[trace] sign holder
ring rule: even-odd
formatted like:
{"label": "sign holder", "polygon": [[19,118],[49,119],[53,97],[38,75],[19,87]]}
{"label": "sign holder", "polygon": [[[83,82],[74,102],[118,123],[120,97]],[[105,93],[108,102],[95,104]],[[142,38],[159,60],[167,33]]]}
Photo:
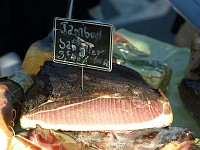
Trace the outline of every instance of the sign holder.
{"label": "sign holder", "polygon": [[[68,17],[70,20],[72,18],[72,14],[73,8],[74,0],[70,0],[69,5],[69,10],[68,15],[65,16],[69,16]],[[84,74],[84,70],[83,72],[84,68],[82,66],[81,68],[82,72],[81,79],[81,88],[83,91],[84,83],[84,76],[83,78]]]}
{"label": "sign holder", "polygon": [[66,12],[66,17],[67,15],[69,19],[72,19],[72,15],[73,9],[74,0],[69,0],[69,5],[68,10],[70,10]]}
{"label": "sign holder", "polygon": [[[74,0],[70,0],[69,3],[69,11],[67,11],[66,17],[67,15],[70,20],[72,18],[72,14],[73,8]],[[81,67],[82,72],[81,79],[81,88],[83,91],[84,83],[84,77],[83,79],[84,73],[83,74],[84,70],[83,72],[84,68],[82,67]]]}
{"label": "sign holder", "polygon": [[82,76],[81,83],[81,88],[83,91],[84,83],[84,67],[94,69],[105,71],[112,71],[112,62],[113,30],[113,26],[110,24],[91,21],[87,21],[81,20],[71,19],[72,15],[72,11],[73,5],[74,0],[70,0],[70,6],[68,14],[68,18],[54,18],[54,49],[53,62],[77,66],[81,67],[82,71],[81,72]]}

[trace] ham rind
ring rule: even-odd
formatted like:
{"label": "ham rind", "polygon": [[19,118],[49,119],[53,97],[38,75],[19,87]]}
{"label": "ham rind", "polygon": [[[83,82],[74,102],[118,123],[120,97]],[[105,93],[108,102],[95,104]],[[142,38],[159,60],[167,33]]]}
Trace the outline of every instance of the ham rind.
{"label": "ham rind", "polygon": [[37,124],[44,128],[49,129],[73,131],[90,131],[113,130],[134,130],[146,128],[161,127],[170,125],[172,122],[172,112],[170,104],[168,100],[161,91],[154,89],[146,83],[138,73],[125,67],[117,65],[113,65],[113,69],[111,73],[93,70],[84,69],[84,88],[81,90],[81,72],[80,68],[58,64],[51,62],[46,62],[37,76],[33,86],[26,94],[25,101],[22,110],[22,115],[20,120],[22,128],[35,128]]}

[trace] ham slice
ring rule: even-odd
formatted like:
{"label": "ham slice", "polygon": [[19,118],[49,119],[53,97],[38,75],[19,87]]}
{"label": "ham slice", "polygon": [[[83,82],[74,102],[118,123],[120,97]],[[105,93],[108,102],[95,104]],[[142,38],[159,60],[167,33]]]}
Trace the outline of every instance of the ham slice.
{"label": "ham slice", "polygon": [[33,85],[26,94],[24,103],[22,109],[22,115],[20,120],[22,128],[35,128],[37,124],[44,128],[49,129],[75,131],[86,131],[117,130],[134,130],[146,128],[161,127],[171,125],[173,117],[171,107],[169,101],[160,90],[154,89],[136,72],[128,68],[113,63],[113,70],[110,72],[106,72],[88,69],[84,69],[84,88],[81,90],[81,68],[59,64],[56,64],[52,62],[46,62],[36,77]]}

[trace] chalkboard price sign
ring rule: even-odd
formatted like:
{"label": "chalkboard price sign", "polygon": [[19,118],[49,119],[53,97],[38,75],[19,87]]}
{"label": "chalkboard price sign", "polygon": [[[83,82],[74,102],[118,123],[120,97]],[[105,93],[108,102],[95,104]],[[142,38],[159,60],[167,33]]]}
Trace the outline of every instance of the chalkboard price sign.
{"label": "chalkboard price sign", "polygon": [[112,71],[112,48],[113,30],[113,26],[110,24],[101,23],[86,21],[75,20],[63,18],[55,18],[54,23],[54,57],[53,61],[58,63],[62,63],[72,65],[96,69],[107,71]]}

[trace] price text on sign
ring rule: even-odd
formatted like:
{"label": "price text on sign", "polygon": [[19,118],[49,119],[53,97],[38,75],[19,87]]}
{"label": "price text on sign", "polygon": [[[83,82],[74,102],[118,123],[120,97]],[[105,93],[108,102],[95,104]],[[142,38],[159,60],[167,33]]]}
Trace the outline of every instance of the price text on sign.
{"label": "price text on sign", "polygon": [[112,67],[112,46],[113,30],[113,26],[109,24],[100,23],[94,22],[82,21],[74,20],[59,18],[55,18],[54,23],[54,57],[53,61],[58,63],[62,63],[79,66],[102,70],[111,71]]}

